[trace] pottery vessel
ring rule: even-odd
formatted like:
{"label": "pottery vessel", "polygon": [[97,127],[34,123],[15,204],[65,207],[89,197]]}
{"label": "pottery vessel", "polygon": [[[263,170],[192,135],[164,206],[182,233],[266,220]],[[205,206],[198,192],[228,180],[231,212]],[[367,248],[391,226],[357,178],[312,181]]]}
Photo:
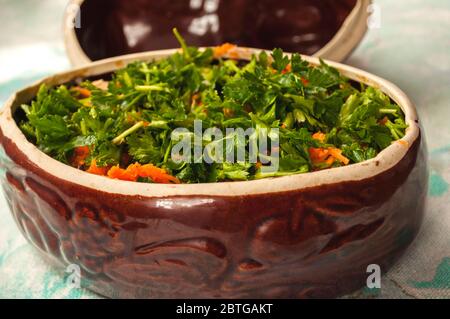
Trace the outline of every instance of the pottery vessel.
{"label": "pottery vessel", "polygon": [[177,27],[188,43],[195,46],[215,46],[229,41],[238,45],[269,49],[279,47],[288,52],[298,52],[340,62],[345,59],[359,43],[366,32],[369,16],[372,11],[371,0],[271,0],[180,0],[176,1],[166,0],[153,1],[143,0],[72,0],[66,10],[64,21],[64,31],[65,43],[68,56],[73,65],[78,66],[97,60],[126,54],[177,47],[178,43],[172,33],[172,28]]}
{"label": "pottery vessel", "polygon": [[[137,183],[114,180],[80,171],[47,156],[26,139],[16,124],[13,113],[19,106],[32,100],[42,82],[52,86],[80,77],[95,76],[114,71],[132,61],[160,59],[176,51],[164,50],[112,58],[46,78],[14,94],[6,103],[0,115],[0,178],[9,207],[21,232],[36,249],[63,271],[70,264],[80,265],[84,285],[93,291],[111,297],[177,298],[281,298],[334,297],[351,292],[366,284],[368,265],[377,264],[384,273],[402,254],[417,234],[423,218],[428,176],[426,150],[415,108],[405,94],[393,84],[374,75],[345,65],[329,62],[347,77],[381,89],[400,105],[405,114],[408,127],[404,138],[392,144],[371,160],[338,168],[290,176],[252,181],[172,185]],[[242,59],[259,50],[242,48],[239,52]],[[317,58],[303,57],[313,64],[319,63]]]}

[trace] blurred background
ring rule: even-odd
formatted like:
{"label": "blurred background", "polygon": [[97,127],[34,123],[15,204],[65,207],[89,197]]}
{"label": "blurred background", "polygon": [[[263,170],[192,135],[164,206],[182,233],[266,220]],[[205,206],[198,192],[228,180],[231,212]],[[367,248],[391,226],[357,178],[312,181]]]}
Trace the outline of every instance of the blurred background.
{"label": "blurred background", "polygon": [[[379,10],[379,23],[368,30],[364,38],[344,63],[363,69],[385,78],[397,84],[416,104],[422,124],[425,129],[426,139],[430,152],[430,181],[428,211],[421,233],[406,254],[384,278],[381,291],[361,291],[349,297],[421,298],[426,297],[450,298],[450,195],[449,191],[450,175],[450,0],[373,0]],[[44,76],[71,68],[65,51],[63,37],[63,15],[68,3],[64,0],[0,0],[0,21],[2,25],[0,32],[0,105],[15,91]],[[15,226],[2,195],[0,197],[0,298],[96,298],[99,297],[83,289],[71,289],[66,286],[64,280],[43,262],[26,243]]]}

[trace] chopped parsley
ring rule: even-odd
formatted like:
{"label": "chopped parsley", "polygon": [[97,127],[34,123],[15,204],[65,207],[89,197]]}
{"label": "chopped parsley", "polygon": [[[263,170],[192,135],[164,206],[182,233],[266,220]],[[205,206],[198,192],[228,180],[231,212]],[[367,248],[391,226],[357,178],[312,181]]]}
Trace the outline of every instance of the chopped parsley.
{"label": "chopped parsley", "polygon": [[[227,44],[219,48],[202,50],[187,46],[176,32],[182,46],[181,51],[161,60],[149,62],[135,62],[113,73],[109,80],[84,80],[80,83],[67,84],[52,88],[42,85],[35,99],[28,105],[21,105],[24,112],[19,124],[25,135],[45,153],[60,161],[91,173],[124,180],[154,183],[199,183],[256,179],[302,173],[361,162],[374,157],[394,141],[404,137],[406,126],[402,110],[378,89],[353,83],[323,61],[319,66],[311,66],[298,53],[287,58],[279,48],[269,54],[262,52],[245,62],[235,58],[224,58],[223,53],[232,51],[234,46]],[[278,145],[268,153],[269,160],[262,162],[263,155],[254,162],[248,161],[250,144],[256,141],[251,139],[237,141],[245,148],[245,161],[206,162],[201,155],[194,161],[174,159],[171,155],[175,143],[171,136],[175,129],[184,128],[188,137],[193,137],[195,121],[201,121],[203,132],[214,127],[224,132],[229,128],[253,128],[257,132],[278,128]],[[277,154],[278,166],[276,171],[267,174],[264,169],[273,154]],[[214,143],[224,143],[223,152],[234,152],[225,142],[236,137],[228,134]],[[203,134],[200,147],[211,141],[211,135]],[[194,153],[195,142],[190,152]]]}

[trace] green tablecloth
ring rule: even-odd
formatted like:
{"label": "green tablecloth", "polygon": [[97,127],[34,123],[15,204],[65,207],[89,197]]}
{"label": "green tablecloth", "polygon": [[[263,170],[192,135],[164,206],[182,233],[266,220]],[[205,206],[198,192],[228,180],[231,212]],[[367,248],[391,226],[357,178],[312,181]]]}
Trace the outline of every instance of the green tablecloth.
{"label": "green tablecloth", "polygon": [[[346,62],[351,65],[370,71],[397,84],[410,96],[417,106],[425,131],[430,154],[430,185],[427,211],[423,226],[417,238],[407,252],[383,278],[381,290],[364,289],[348,297],[419,298],[450,298],[450,62],[450,2],[446,0],[399,0],[395,1],[377,0],[381,10],[381,28],[370,30],[361,44]],[[2,28],[0,35],[0,104],[13,92],[43,76],[69,67],[62,42],[61,24],[65,2],[61,0],[24,0],[18,1],[0,0]],[[60,276],[39,257],[18,231],[8,210],[4,199],[0,194],[0,298],[99,298],[94,294],[83,289],[70,288]]]}

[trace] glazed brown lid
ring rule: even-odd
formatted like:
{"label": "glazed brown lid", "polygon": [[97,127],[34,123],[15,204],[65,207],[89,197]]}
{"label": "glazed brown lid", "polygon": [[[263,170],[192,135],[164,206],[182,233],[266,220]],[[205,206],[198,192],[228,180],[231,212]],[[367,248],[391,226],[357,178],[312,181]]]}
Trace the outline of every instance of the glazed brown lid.
{"label": "glazed brown lid", "polygon": [[172,33],[172,28],[176,27],[190,45],[201,46],[213,46],[228,42],[241,46],[268,49],[279,47],[286,51],[318,56],[337,61],[343,60],[360,41],[366,30],[367,10],[370,0],[187,0],[171,1],[167,0],[72,0],[71,10],[67,10],[66,21],[73,12],[73,5],[80,6],[80,27],[76,28],[65,22],[66,45],[69,57],[74,65],[125,54],[178,47],[178,44]]}

